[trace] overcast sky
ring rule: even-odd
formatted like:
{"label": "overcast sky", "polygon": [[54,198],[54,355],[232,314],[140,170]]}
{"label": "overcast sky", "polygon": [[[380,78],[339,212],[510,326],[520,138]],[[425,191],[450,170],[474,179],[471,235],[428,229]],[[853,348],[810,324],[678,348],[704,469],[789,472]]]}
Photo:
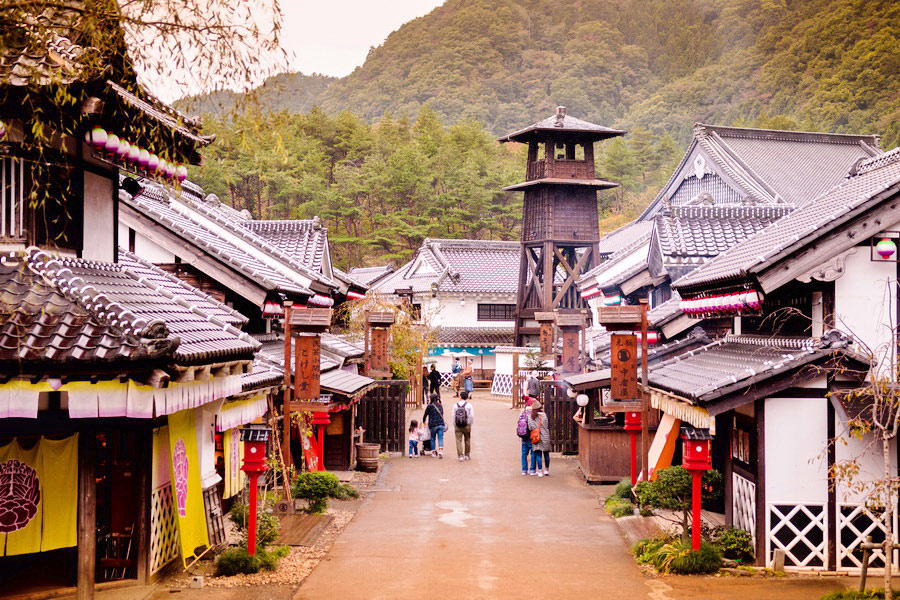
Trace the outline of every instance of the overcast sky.
{"label": "overcast sky", "polygon": [[305,74],[318,73],[335,76],[344,76],[363,63],[370,48],[382,44],[386,37],[406,22],[426,14],[444,1],[437,0],[282,0],[281,5],[284,15],[283,46],[294,55],[292,68]]}

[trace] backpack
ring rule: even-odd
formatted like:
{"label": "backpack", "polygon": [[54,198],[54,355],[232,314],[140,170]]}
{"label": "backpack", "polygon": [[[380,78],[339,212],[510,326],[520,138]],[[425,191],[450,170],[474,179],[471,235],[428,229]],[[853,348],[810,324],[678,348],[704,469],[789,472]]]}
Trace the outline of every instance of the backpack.
{"label": "backpack", "polygon": [[457,404],[456,409],[454,414],[455,424],[456,427],[464,427],[468,425],[467,402],[462,404]]}
{"label": "backpack", "polygon": [[540,415],[539,416],[538,423],[536,428],[531,431],[530,435],[532,444],[539,444],[541,441],[541,437],[540,430],[542,423],[542,419]]}
{"label": "backpack", "polygon": [[517,425],[517,436],[523,437],[528,435],[528,419],[527,410],[521,413]]}

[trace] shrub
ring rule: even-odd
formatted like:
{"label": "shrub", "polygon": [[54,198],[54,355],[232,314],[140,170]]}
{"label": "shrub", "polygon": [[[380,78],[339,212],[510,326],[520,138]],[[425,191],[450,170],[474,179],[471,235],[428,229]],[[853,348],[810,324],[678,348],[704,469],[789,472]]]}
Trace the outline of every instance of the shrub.
{"label": "shrub", "polygon": [[630,479],[623,479],[615,486],[615,490],[613,496],[631,501],[632,502],[635,500]]}
{"label": "shrub", "polygon": [[691,550],[690,543],[686,544],[680,540],[669,537],[659,537],[639,541],[633,548],[634,553],[638,562],[650,564],[662,573],[686,574],[701,574],[717,572],[721,566],[721,553],[716,547],[708,543],[702,544],[700,549],[696,551]]}
{"label": "shrub", "polygon": [[304,499],[309,501],[308,513],[317,514],[325,512],[328,506],[328,498],[335,497],[341,485],[338,479],[333,473],[325,472],[305,472],[300,474],[293,486],[293,497]]}
{"label": "shrub", "polygon": [[257,573],[261,567],[259,556],[252,556],[248,555],[246,546],[228,548],[218,556],[215,563],[217,576],[231,576],[239,574],[248,574]]}
{"label": "shrub", "polygon": [[333,497],[338,500],[346,500],[352,498],[359,498],[359,493],[352,485],[348,484],[340,484],[337,489]]}
{"label": "shrub", "polygon": [[604,506],[607,513],[616,518],[633,515],[634,511],[634,505],[629,501],[616,496],[610,496],[605,501]]}
{"label": "shrub", "polygon": [[732,527],[717,527],[710,532],[710,542],[717,547],[725,558],[736,560],[743,562],[751,562],[754,558],[754,551],[752,545],[752,538],[750,533],[741,529]]}
{"label": "shrub", "polygon": [[289,553],[289,547],[283,546],[267,549],[263,547],[258,547],[255,556],[249,556],[246,545],[228,548],[218,556],[215,563],[217,576],[231,576],[239,574],[252,574],[264,570],[272,571],[276,569],[280,560]]}
{"label": "shrub", "polygon": [[[257,542],[259,546],[267,546],[272,543],[279,537],[280,531],[280,521],[278,517],[264,510],[259,510],[257,516]],[[230,515],[231,520],[246,539],[247,532],[248,510],[248,505],[237,501],[232,507]]]}
{"label": "shrub", "polygon": [[[884,596],[884,589],[869,589],[862,593],[855,590],[849,590],[832,592],[822,596],[821,600],[883,600]],[[892,590],[894,597],[900,597],[900,590]]]}
{"label": "shrub", "polygon": [[[634,494],[641,507],[669,509],[681,512],[682,520],[682,540],[685,544],[688,540],[690,519],[692,503],[692,474],[681,466],[676,466],[658,470],[656,480],[639,482],[635,488]],[[702,505],[707,508],[715,504],[720,500],[722,493],[722,475],[717,471],[712,470],[704,472],[702,479],[703,494]]]}

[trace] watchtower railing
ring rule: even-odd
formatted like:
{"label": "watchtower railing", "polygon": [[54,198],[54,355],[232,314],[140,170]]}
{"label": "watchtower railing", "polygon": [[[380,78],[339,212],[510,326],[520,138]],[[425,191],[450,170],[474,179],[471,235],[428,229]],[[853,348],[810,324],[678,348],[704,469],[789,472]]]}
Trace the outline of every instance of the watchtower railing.
{"label": "watchtower railing", "polygon": [[526,177],[528,181],[543,178],[557,178],[590,179],[594,178],[594,165],[587,160],[565,159],[548,160],[544,159],[530,161],[527,165]]}

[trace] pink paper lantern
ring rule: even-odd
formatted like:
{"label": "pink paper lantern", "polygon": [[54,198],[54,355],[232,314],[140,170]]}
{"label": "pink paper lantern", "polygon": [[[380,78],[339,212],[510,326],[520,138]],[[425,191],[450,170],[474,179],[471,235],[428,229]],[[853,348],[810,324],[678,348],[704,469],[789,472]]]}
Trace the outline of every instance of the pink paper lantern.
{"label": "pink paper lantern", "polygon": [[140,148],[136,145],[130,145],[129,152],[127,158],[128,161],[133,164],[137,164],[139,159],[140,153]]}
{"label": "pink paper lantern", "polygon": [[108,134],[107,140],[105,146],[106,153],[112,156],[116,156],[120,142],[119,138],[114,134]]}
{"label": "pink paper lantern", "polygon": [[118,147],[116,151],[116,156],[118,160],[123,161],[127,158],[130,149],[130,145],[125,139],[120,139]]}
{"label": "pink paper lantern", "polygon": [[143,148],[140,148],[139,153],[138,159],[138,163],[141,168],[145,168],[148,166],[150,153],[149,151]]}
{"label": "pink paper lantern", "polygon": [[91,142],[94,147],[99,150],[104,150],[108,139],[108,135],[106,131],[99,126],[95,126],[91,132]]}
{"label": "pink paper lantern", "polygon": [[179,164],[175,171],[175,175],[178,181],[182,182],[187,179],[188,174],[187,169],[184,165]]}
{"label": "pink paper lantern", "polygon": [[159,157],[155,154],[150,154],[147,165],[148,170],[152,172],[156,171],[159,165],[160,161]]}

